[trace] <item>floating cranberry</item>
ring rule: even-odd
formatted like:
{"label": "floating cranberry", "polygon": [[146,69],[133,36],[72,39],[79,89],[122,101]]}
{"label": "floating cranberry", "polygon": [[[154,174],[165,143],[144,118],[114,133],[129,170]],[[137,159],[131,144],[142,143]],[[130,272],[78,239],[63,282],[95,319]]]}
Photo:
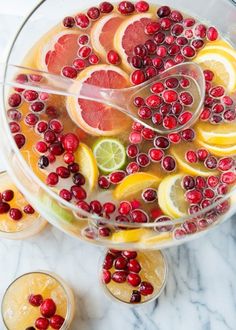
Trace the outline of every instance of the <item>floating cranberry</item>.
{"label": "floating cranberry", "polygon": [[157,14],[160,18],[169,16],[171,12],[170,8],[167,6],[163,6],[161,7],[157,10]]}
{"label": "floating cranberry", "polygon": [[183,225],[183,227],[187,234],[193,234],[197,232],[197,226],[194,222],[190,221],[186,221]]}
{"label": "floating cranberry", "polygon": [[94,200],[90,202],[90,207],[92,212],[97,214],[99,215],[102,211],[102,206],[100,202],[96,200]]}
{"label": "floating cranberry", "polygon": [[151,92],[157,94],[161,93],[163,92],[165,88],[163,83],[159,82],[154,83],[151,87]]}
{"label": "floating cranberry", "polygon": [[162,160],[161,164],[163,168],[165,171],[170,172],[174,171],[176,167],[176,163],[175,159],[171,156],[165,156]]}
{"label": "floating cranberry", "polygon": [[132,144],[128,146],[126,152],[128,157],[131,158],[135,158],[137,155],[139,151],[138,147],[136,146],[138,145]]}
{"label": "floating cranberry", "polygon": [[64,152],[63,159],[66,164],[73,164],[75,159],[74,154],[70,152],[66,152],[65,154]]}
{"label": "floating cranberry", "polygon": [[189,203],[197,204],[201,202],[203,197],[201,191],[200,191],[196,189],[192,189],[194,190],[190,190],[186,192],[186,197],[187,201],[191,202]]}
{"label": "floating cranberry", "polygon": [[80,45],[87,45],[89,42],[89,36],[86,34],[84,34],[80,36],[79,35],[78,42]]}
{"label": "floating cranberry", "polygon": [[[138,96],[139,97],[135,97],[134,100],[134,104],[136,107],[140,107],[144,105],[145,103],[144,99],[143,98]],[[135,122],[133,125],[136,124]],[[135,127],[134,130],[136,130]],[[137,124],[139,124],[138,122]]]}
{"label": "floating cranberry", "polygon": [[23,210],[25,212],[23,213],[30,214],[34,214],[35,212],[34,208],[29,204],[25,206]]}
{"label": "floating cranberry", "polygon": [[124,283],[126,281],[127,275],[128,275],[126,271],[115,271],[112,275],[112,280],[117,283]]}
{"label": "floating cranberry", "polygon": [[107,60],[110,64],[117,65],[120,63],[120,58],[119,54],[115,51],[114,50],[110,50],[107,54]]}
{"label": "floating cranberry", "polygon": [[73,17],[69,16],[68,16],[63,19],[63,23],[64,27],[69,28],[70,28],[74,27],[75,23],[75,19]]}
{"label": "floating cranberry", "polygon": [[195,36],[203,39],[205,38],[207,33],[207,29],[205,25],[201,24],[198,24],[194,29]]}
{"label": "floating cranberry", "polygon": [[25,92],[24,90],[23,96],[26,101],[30,102],[34,101],[38,99],[38,92],[37,92],[33,90],[26,90]]}
{"label": "floating cranberry", "polygon": [[183,104],[186,106],[191,106],[193,103],[193,97],[190,92],[181,92],[179,96],[180,100],[182,103]]}
{"label": "floating cranberry", "polygon": [[213,190],[209,188],[208,188],[206,189],[205,189],[203,193],[205,198],[211,199],[215,197],[215,194]]}
{"label": "floating cranberry", "polygon": [[8,99],[8,102],[9,106],[14,108],[17,107],[21,104],[22,98],[21,100],[21,95],[16,93],[13,93],[13,95],[12,93]]}
{"label": "floating cranberry", "polygon": [[218,185],[219,181],[219,178],[215,176],[209,176],[207,180],[208,185],[212,188],[214,188]]}
{"label": "floating cranberry", "polygon": [[67,201],[70,201],[72,199],[72,195],[70,191],[66,189],[62,189],[61,191],[60,189],[59,195],[60,197]]}
{"label": "floating cranberry", "polygon": [[125,270],[127,266],[128,262],[129,261],[125,258],[121,256],[119,257],[115,260],[114,265],[115,269],[120,270]]}
{"label": "floating cranberry", "polygon": [[87,202],[83,201],[80,201],[76,203],[76,206],[86,212],[90,212],[91,210],[90,206]]}
{"label": "floating cranberry", "polygon": [[49,298],[44,300],[40,307],[40,311],[42,315],[43,316],[49,318],[53,316],[55,314],[56,310],[56,305],[54,301],[52,301],[54,300]]}
{"label": "floating cranberry", "polygon": [[68,165],[68,169],[69,169],[71,173],[77,173],[79,170],[79,165],[76,163],[71,163]]}
{"label": "floating cranberry", "polygon": [[107,227],[103,227],[99,228],[99,235],[102,237],[107,237],[111,235],[111,229]]}
{"label": "floating cranberry", "polygon": [[135,273],[139,273],[141,269],[141,266],[139,262],[135,259],[131,259],[131,261],[130,259],[127,266],[129,271]]}
{"label": "floating cranberry", "polygon": [[177,22],[182,22],[183,20],[183,15],[178,11],[177,10],[173,10],[172,12],[171,10],[170,17],[172,20],[172,21]]}
{"label": "floating cranberry", "polygon": [[79,145],[79,140],[77,136],[73,133],[67,133],[63,138],[62,144],[64,149],[67,151],[71,152],[75,152],[77,149]]}
{"label": "floating cranberry", "polygon": [[35,327],[40,330],[47,330],[49,326],[49,320],[47,318],[39,317],[40,318],[36,319],[35,323]]}
{"label": "floating cranberry", "polygon": [[207,121],[209,118],[211,114],[211,112],[209,108],[205,107],[202,111],[200,115],[200,119],[204,121]]}
{"label": "floating cranberry", "polygon": [[107,2],[102,2],[101,4],[100,2],[99,8],[102,14],[103,13],[109,13],[113,11],[114,7],[111,3]]}
{"label": "floating cranberry", "polygon": [[136,273],[129,273],[127,277],[127,281],[131,286],[136,287],[141,283],[141,279],[139,275]]}
{"label": "floating cranberry", "polygon": [[194,48],[190,46],[184,46],[182,49],[182,55],[188,58],[193,58],[196,54],[196,52]]}
{"label": "floating cranberry", "polygon": [[116,208],[114,204],[110,202],[107,202],[103,204],[103,208],[106,214],[110,214],[114,213],[114,212]]}
{"label": "floating cranberry", "polygon": [[12,217],[10,218],[16,221],[19,221],[23,216],[22,212],[20,212],[22,211],[16,208],[11,208],[9,212],[9,216]]}
{"label": "floating cranberry", "polygon": [[78,200],[82,200],[86,199],[87,195],[86,191],[80,186],[74,185],[71,188],[71,192],[76,199]]}
{"label": "floating cranberry", "polygon": [[127,165],[126,170],[126,171],[128,174],[132,174],[138,172],[140,169],[139,165],[135,162],[131,162]]}
{"label": "floating cranberry", "polygon": [[227,110],[226,110],[223,115],[223,117],[226,122],[230,122],[235,120],[236,118],[236,111],[234,110],[229,110],[231,109]]}
{"label": "floating cranberry", "polygon": [[36,115],[32,113],[30,113],[26,115],[25,119],[25,123],[30,126],[35,126],[37,123],[39,119],[40,118]]}
{"label": "floating cranberry", "polygon": [[177,124],[177,120],[175,116],[173,115],[166,115],[163,120],[163,127],[169,130],[174,130],[172,129],[176,128]]}
{"label": "floating cranberry", "polygon": [[140,209],[136,209],[131,212],[131,218],[133,222],[138,223],[144,223],[148,222],[148,217],[146,213],[142,210]]}
{"label": "floating cranberry", "polygon": [[158,162],[161,161],[161,160],[164,156],[164,151],[159,149],[151,148],[153,149],[150,149],[148,154],[149,154],[150,159],[154,162]]}
{"label": "floating cranberry", "polygon": [[129,141],[134,144],[140,144],[142,140],[142,136],[140,132],[134,131],[130,133],[129,137]]}
{"label": "floating cranberry", "polygon": [[143,83],[145,80],[145,73],[141,70],[136,70],[132,72],[131,77],[131,82],[135,85],[137,85]]}
{"label": "floating cranberry", "polygon": [[233,158],[229,157],[224,157],[226,158],[221,158],[218,163],[218,168],[219,170],[224,172],[229,170],[233,167],[234,163],[235,163]]}
{"label": "floating cranberry", "polygon": [[60,166],[56,168],[56,173],[57,173],[59,177],[64,178],[68,178],[70,176],[70,172],[69,169],[63,166]]}
{"label": "floating cranberry", "polygon": [[145,69],[145,73],[146,79],[149,79],[157,75],[157,69],[153,66],[151,66]]}
{"label": "floating cranberry", "polygon": [[85,14],[81,13],[79,15],[78,13],[75,17],[76,24],[79,28],[84,29],[86,29],[89,25],[90,22],[88,17]]}
{"label": "floating cranberry", "polygon": [[125,178],[126,174],[125,172],[120,170],[121,171],[116,171],[110,174],[109,179],[112,184],[117,184],[119,183]]}
{"label": "floating cranberry", "polygon": [[138,164],[142,167],[146,167],[150,164],[150,160],[147,154],[143,153],[139,153],[137,156],[136,160]]}
{"label": "floating cranberry", "polygon": [[8,118],[14,121],[18,121],[17,122],[21,120],[22,116],[20,112],[16,109],[9,109],[7,112],[7,114]]}
{"label": "floating cranberry", "polygon": [[[183,105],[181,103],[177,101],[178,102],[173,103],[172,106],[171,111],[174,115],[179,116],[183,109]],[[185,113],[183,115],[184,119],[183,117],[182,121],[185,121],[183,120],[187,118],[184,118],[188,116],[186,115],[184,115]],[[181,118],[180,120],[181,117],[179,117],[178,119],[180,122]]]}
{"label": "floating cranberry", "polygon": [[4,191],[3,191],[1,195],[3,201],[6,202],[10,202],[14,197],[14,191],[13,191],[9,189]]}
{"label": "floating cranberry", "polygon": [[134,68],[142,68],[143,64],[143,62],[141,58],[142,57],[137,56],[133,56],[131,59],[131,63]]}
{"label": "floating cranberry", "polygon": [[159,20],[162,30],[167,31],[171,28],[172,23],[171,19],[164,17],[166,18],[161,18],[160,21]]}
{"label": "floating cranberry", "polygon": [[178,95],[176,91],[172,90],[167,90],[163,92],[163,97],[165,102],[168,103],[172,103],[177,101],[178,97]]}
{"label": "floating cranberry", "polygon": [[161,27],[160,23],[156,21],[153,21],[149,23],[145,26],[145,33],[149,35],[152,35],[159,31],[161,28]]}
{"label": "floating cranberry", "polygon": [[42,102],[40,101],[36,101],[32,103],[30,107],[31,111],[38,113],[38,112],[42,112],[44,110],[45,106],[46,105]]}
{"label": "floating cranberry", "polygon": [[146,295],[151,295],[153,293],[154,289],[151,283],[144,281],[142,282],[141,283],[139,290],[141,294],[141,295],[148,296]]}
{"label": "floating cranberry", "polygon": [[206,182],[205,178],[201,177],[202,176],[197,176],[196,179],[196,188],[200,190],[201,190],[206,187]]}
{"label": "floating cranberry", "polygon": [[63,154],[64,150],[64,149],[61,142],[56,142],[54,143],[49,146],[49,150],[52,155],[59,156]]}
{"label": "floating cranberry", "polygon": [[48,147],[46,143],[42,141],[38,141],[35,146],[36,150],[40,153],[45,153],[48,149]]}
{"label": "floating cranberry", "polygon": [[208,40],[213,41],[217,40],[218,38],[218,32],[216,28],[214,27],[209,27],[207,30],[207,35],[206,33]]}
{"label": "floating cranberry", "polygon": [[186,160],[190,163],[196,163],[198,159],[197,158],[196,152],[192,150],[190,150],[186,152],[185,156]]}
{"label": "floating cranberry", "polygon": [[94,20],[98,19],[100,15],[100,11],[99,8],[95,7],[92,7],[88,9],[87,14],[87,15],[90,19]]}
{"label": "floating cranberry", "polygon": [[132,293],[130,300],[130,303],[137,303],[141,302],[141,295],[139,291],[135,290],[133,290]]}
{"label": "floating cranberry", "polygon": [[56,161],[56,157],[52,154],[48,154],[48,156],[47,156],[50,164],[54,163]]}
{"label": "floating cranberry", "polygon": [[178,121],[180,125],[184,125],[189,122],[192,118],[192,113],[188,111],[184,112],[179,116]]}
{"label": "floating cranberry", "polygon": [[140,108],[138,111],[138,116],[143,119],[150,119],[152,115],[152,113],[151,109],[145,106],[141,107]]}
{"label": "floating cranberry", "polygon": [[230,172],[225,172],[221,174],[220,179],[222,183],[231,184],[233,184],[235,182],[236,178],[236,174],[234,172],[228,171]]}
{"label": "floating cranberry", "polygon": [[28,298],[29,303],[33,306],[35,307],[39,307],[42,303],[43,302],[43,298],[41,294],[35,294],[37,295],[31,294]]}
{"label": "floating cranberry", "polygon": [[38,163],[39,168],[44,169],[49,166],[49,161],[48,157],[47,157],[43,155],[44,156],[40,156]]}
{"label": "floating cranberry", "polygon": [[134,12],[135,8],[133,4],[129,1],[121,1],[118,6],[118,8],[117,8],[120,13],[124,15],[128,15]]}
{"label": "floating cranberry", "polygon": [[[223,214],[227,212],[230,208],[230,204],[229,200],[226,200],[216,206],[216,210],[218,214]],[[217,199],[219,200],[222,198]]]}
{"label": "floating cranberry", "polygon": [[74,174],[72,179],[74,184],[78,186],[81,186],[85,184],[85,178],[83,174],[79,173],[76,173]]}
{"label": "floating cranberry", "polygon": [[132,208],[130,202],[122,201],[124,202],[120,202],[120,205],[118,211],[121,215],[128,215],[131,211]]}
{"label": "floating cranberry", "polygon": [[213,156],[208,156],[204,162],[204,165],[209,169],[215,169],[217,166],[217,159]]}
{"label": "floating cranberry", "polygon": [[9,212],[8,211],[10,210],[10,205],[7,203],[0,201],[0,214],[4,214]]}
{"label": "floating cranberry", "polygon": [[107,284],[110,283],[111,279],[111,272],[109,270],[105,269],[103,269],[102,274],[102,279],[103,283]]}
{"label": "floating cranberry", "polygon": [[26,142],[25,136],[22,134],[16,134],[15,136],[14,134],[14,139],[16,143],[18,148],[21,149],[25,144],[25,140]]}
{"label": "floating cranberry", "polygon": [[104,176],[100,176],[98,180],[98,184],[100,188],[104,189],[108,189],[110,187],[110,183],[108,179],[106,179],[108,178]]}
{"label": "floating cranberry", "polygon": [[86,67],[86,63],[85,60],[78,58],[74,60],[73,65],[76,70],[82,70]]}
{"label": "floating cranberry", "polygon": [[228,188],[227,184],[219,184],[219,186],[217,188],[217,193],[220,195],[224,195],[228,193]]}
{"label": "floating cranberry", "polygon": [[58,183],[59,179],[58,175],[54,172],[52,172],[48,174],[46,181],[47,185],[52,186],[54,186]]}
{"label": "floating cranberry", "polygon": [[140,13],[147,12],[149,9],[149,4],[145,1],[138,1],[135,5],[135,7],[136,11]]}
{"label": "floating cranberry", "polygon": [[[86,46],[83,46],[79,49],[78,54],[78,56],[82,59],[86,59],[91,55],[92,51],[91,47],[84,45]],[[76,71],[76,75],[77,75],[77,71],[74,69],[72,69]],[[72,78],[74,77],[70,77],[68,78]],[[77,65],[78,67],[78,62]]]}
{"label": "floating cranberry", "polygon": [[58,315],[54,315],[54,316],[50,318],[50,326],[54,329],[61,329],[61,328],[63,325],[65,320],[62,316]]}
{"label": "floating cranberry", "polygon": [[201,39],[194,39],[196,40],[192,40],[191,44],[194,48],[198,50],[199,49],[201,49],[204,45],[204,41]]}
{"label": "floating cranberry", "polygon": [[194,140],[195,136],[195,133],[193,129],[186,129],[181,132],[182,139],[189,142]]}
{"label": "floating cranberry", "polygon": [[160,96],[156,95],[149,95],[151,96],[147,97],[145,101],[147,106],[154,108],[159,106],[162,102],[162,100]]}
{"label": "floating cranberry", "polygon": [[152,115],[152,120],[153,124],[158,125],[160,125],[162,123],[163,119],[163,118],[162,114],[161,114],[157,112]]}
{"label": "floating cranberry", "polygon": [[191,176],[185,176],[182,181],[182,185],[185,190],[190,190],[194,188],[195,186],[195,181],[193,177]]}
{"label": "floating cranberry", "polygon": [[227,105],[225,106],[229,106],[233,105],[233,99],[230,97],[226,95],[222,97],[222,100],[223,104]]}
{"label": "floating cranberry", "polygon": [[168,149],[170,145],[170,143],[167,137],[161,136],[159,136],[155,138],[154,141],[154,146],[158,148],[164,149]]}
{"label": "floating cranberry", "polygon": [[48,123],[45,121],[39,121],[36,126],[36,128],[35,128],[38,133],[44,133],[48,128]]}
{"label": "floating cranberry", "polygon": [[148,188],[142,192],[142,196],[143,200],[147,203],[154,202],[157,198],[157,192],[156,190],[151,188]]}

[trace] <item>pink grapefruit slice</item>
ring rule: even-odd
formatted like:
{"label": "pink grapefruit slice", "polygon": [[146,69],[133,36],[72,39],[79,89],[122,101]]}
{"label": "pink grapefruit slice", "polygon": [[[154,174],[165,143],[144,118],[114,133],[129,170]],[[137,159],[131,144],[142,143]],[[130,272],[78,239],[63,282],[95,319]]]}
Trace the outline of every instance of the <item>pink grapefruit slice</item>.
{"label": "pink grapefruit slice", "polygon": [[[92,135],[99,136],[113,136],[118,134],[125,129],[130,122],[130,119],[119,111],[101,103],[87,100],[79,99],[72,97],[68,97],[66,102],[67,110],[72,120],[81,128],[86,132]],[[129,81],[129,77],[121,68],[112,65],[100,64],[102,65],[91,66],[82,71],[78,78],[80,82],[98,86],[105,88],[111,88],[118,89],[127,87],[130,85]]]}
{"label": "pink grapefruit slice", "polygon": [[126,70],[131,70],[130,64],[129,64],[127,59],[133,55],[133,48],[139,44],[142,44],[150,38],[144,31],[146,25],[151,22],[154,18],[153,14],[149,13],[142,14],[134,15],[124,21],[117,30],[115,34],[114,40],[114,44],[117,51],[121,57],[123,65]]}
{"label": "pink grapefruit slice", "polygon": [[48,72],[55,74],[60,74],[63,67],[65,66],[72,65],[73,61],[77,56],[77,52],[79,48],[78,42],[78,38],[79,34],[74,31],[61,31],[60,33],[49,39],[51,39],[43,48],[41,52],[40,67],[45,70],[46,68]]}
{"label": "pink grapefruit slice", "polygon": [[115,32],[124,20],[125,18],[122,16],[116,13],[112,13],[112,14],[107,15],[98,20],[93,26],[91,30],[91,41],[93,48],[98,54],[104,58],[105,58],[108,51],[114,49],[113,41]]}

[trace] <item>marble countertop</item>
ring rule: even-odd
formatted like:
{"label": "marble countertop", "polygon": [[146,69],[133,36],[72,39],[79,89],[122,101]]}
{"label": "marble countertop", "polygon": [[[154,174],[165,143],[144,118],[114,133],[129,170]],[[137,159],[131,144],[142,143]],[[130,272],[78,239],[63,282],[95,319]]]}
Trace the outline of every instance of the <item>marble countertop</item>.
{"label": "marble countertop", "polygon": [[[160,298],[154,302],[142,307],[130,308],[111,301],[104,294],[99,286],[98,277],[98,260],[103,252],[101,248],[89,245],[67,236],[56,229],[49,226],[44,232],[33,238],[23,241],[0,240],[0,283],[0,299],[9,283],[17,276],[28,271],[42,269],[56,272],[64,278],[73,289],[76,295],[76,316],[70,330],[104,330],[108,329],[117,330],[121,329],[132,330],[236,330],[236,226],[236,217],[197,240],[189,243],[166,251],[169,265],[169,274],[166,288]],[[14,11],[15,5],[19,4],[19,0],[8,0],[7,2],[0,0],[0,54],[21,19],[11,16]],[[17,15],[24,15],[37,0],[23,0],[17,10]],[[5,328],[0,319],[0,329]],[[2,14],[9,15],[3,19]],[[4,166],[0,163],[0,169]]]}

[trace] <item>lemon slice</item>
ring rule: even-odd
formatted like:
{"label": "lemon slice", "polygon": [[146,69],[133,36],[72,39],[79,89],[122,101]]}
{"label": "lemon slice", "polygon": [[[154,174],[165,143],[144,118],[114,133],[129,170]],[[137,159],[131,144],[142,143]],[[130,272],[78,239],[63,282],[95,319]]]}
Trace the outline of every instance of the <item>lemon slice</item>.
{"label": "lemon slice", "polygon": [[207,177],[205,176],[213,175],[217,174],[217,171],[210,170],[205,167],[203,163],[200,162],[196,163],[190,163],[186,161],[185,156],[186,151],[192,149],[193,145],[191,144],[178,144],[180,145],[175,145],[171,150],[172,155],[175,157],[179,167],[182,171],[182,172],[187,174]]}
{"label": "lemon slice", "polygon": [[235,156],[236,154],[236,144],[228,145],[229,146],[215,145],[211,145],[204,142],[200,140],[198,140],[198,142],[201,146],[205,148],[211,153],[214,155],[219,156]]}
{"label": "lemon slice", "polygon": [[215,79],[214,80],[216,84],[223,85],[230,93],[236,89],[236,67],[234,64],[235,60],[233,56],[226,51],[225,50],[216,52],[214,48],[206,48],[198,54],[194,61],[201,65],[203,69],[209,69],[213,71],[215,75]]}
{"label": "lemon slice", "polygon": [[176,218],[181,217],[186,215],[187,213],[188,206],[184,196],[184,191],[181,185],[182,180],[184,176],[183,174],[174,174],[176,175],[171,175],[165,178],[162,181],[159,186],[158,191],[158,201],[159,205],[163,212],[171,217]]}
{"label": "lemon slice", "polygon": [[94,155],[96,159],[98,168],[105,173],[111,173],[111,172],[122,168],[124,165],[126,161],[126,154],[125,149],[123,145],[119,140],[110,138],[105,138],[98,140],[94,146],[93,151]]}
{"label": "lemon slice", "polygon": [[214,125],[207,123],[200,123],[196,128],[196,129],[199,139],[206,143],[213,145],[229,146],[230,145],[236,144],[236,122],[232,122],[234,123],[224,123],[220,125]]}
{"label": "lemon slice", "polygon": [[113,197],[118,200],[123,200],[129,198],[129,197],[139,193],[143,190],[150,187],[155,188],[157,188],[159,183],[161,179],[157,176],[152,174],[143,172],[138,172],[140,173],[135,173],[128,176],[116,187],[113,193]]}
{"label": "lemon slice", "polygon": [[139,228],[140,229],[123,230],[116,232],[112,235],[112,241],[119,243],[137,242],[138,241],[142,238],[146,237],[151,234],[149,229]]}
{"label": "lemon slice", "polygon": [[145,244],[152,245],[161,244],[165,243],[170,240],[172,240],[172,233],[168,232],[164,232],[159,234],[158,234],[154,236],[149,237],[145,237],[141,239],[141,242]]}
{"label": "lemon slice", "polygon": [[80,143],[75,155],[75,161],[79,164],[80,168],[80,171],[84,176],[86,180],[86,187],[89,191],[93,191],[97,183],[99,172],[97,166],[96,160],[91,149],[85,144],[84,143]]}

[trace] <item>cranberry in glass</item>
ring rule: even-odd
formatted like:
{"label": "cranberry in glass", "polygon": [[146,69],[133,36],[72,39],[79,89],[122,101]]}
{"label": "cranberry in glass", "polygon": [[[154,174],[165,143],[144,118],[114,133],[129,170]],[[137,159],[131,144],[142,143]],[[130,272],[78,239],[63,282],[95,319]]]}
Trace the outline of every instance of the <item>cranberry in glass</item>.
{"label": "cranberry in glass", "polygon": [[157,198],[157,191],[155,189],[151,188],[149,188],[145,189],[142,193],[142,197],[145,202],[148,203],[154,202]]}
{"label": "cranberry in glass", "polygon": [[112,280],[117,283],[122,283],[126,282],[127,275],[128,275],[126,271],[115,271],[112,275]]}
{"label": "cranberry in glass", "polygon": [[10,202],[14,197],[14,192],[12,190],[8,189],[8,190],[3,191],[1,195],[3,201],[6,202]]}
{"label": "cranberry in glass", "polygon": [[118,8],[117,8],[120,13],[124,15],[128,15],[132,13],[135,9],[134,5],[129,1],[121,1],[118,6]]}
{"label": "cranberry in glass", "polygon": [[150,160],[147,154],[143,153],[139,153],[136,158],[137,163],[142,167],[146,167],[150,164]]}
{"label": "cranberry in glass", "polygon": [[130,259],[132,260],[129,260],[127,267],[130,272],[139,273],[141,269],[141,266],[139,262],[135,259]]}
{"label": "cranberry in glass", "polygon": [[107,177],[103,176],[100,176],[98,180],[98,184],[100,188],[104,189],[108,189],[110,187],[110,183]]}
{"label": "cranberry in glass", "polygon": [[144,211],[140,209],[136,209],[131,212],[131,218],[133,222],[138,223],[144,223],[148,222],[148,217],[146,213],[145,211],[144,213]]}
{"label": "cranberry in glass", "polygon": [[87,195],[86,191],[80,186],[74,185],[71,188],[71,192],[76,199],[78,200],[82,200],[86,199]]}
{"label": "cranberry in glass", "polygon": [[23,208],[24,213],[29,214],[34,214],[35,212],[34,208],[29,204],[27,205]]}
{"label": "cranberry in glass", "polygon": [[100,3],[99,8],[102,14],[103,13],[109,13],[113,11],[114,7],[110,2],[105,2],[107,1]]}
{"label": "cranberry in glass", "polygon": [[10,218],[16,221],[20,220],[23,216],[22,212],[20,212],[22,211],[16,208],[11,208],[9,212],[9,216],[12,217]]}
{"label": "cranberry in glass", "polygon": [[169,16],[171,13],[171,11],[169,7],[167,6],[162,6],[157,10],[157,14],[160,18]]}
{"label": "cranberry in glass", "polygon": [[102,279],[103,283],[107,284],[110,283],[111,279],[111,272],[109,270],[103,269],[102,274]]}
{"label": "cranberry in glass", "polygon": [[35,326],[37,329],[42,330],[48,329],[49,325],[49,321],[48,319],[43,317],[38,317],[40,318],[37,318],[35,322]]}
{"label": "cranberry in glass", "polygon": [[189,176],[185,176],[182,181],[182,185],[185,190],[190,190],[194,188],[195,186],[195,179],[191,176],[187,175]]}
{"label": "cranberry in glass", "polygon": [[62,316],[58,315],[55,315],[51,317],[50,320],[50,324],[51,328],[56,329],[61,329],[63,325],[65,320]]}
{"label": "cranberry in glass", "polygon": [[141,1],[143,0],[139,1],[135,4],[135,8],[137,12],[141,13],[146,12],[149,10],[149,4],[145,1]]}
{"label": "cranberry in glass", "polygon": [[136,273],[129,273],[127,277],[127,281],[131,286],[136,287],[141,283],[141,279],[139,275]]}
{"label": "cranberry in glass", "polygon": [[75,19],[73,17],[69,16],[68,16],[63,19],[63,23],[64,27],[69,28],[70,28],[74,27],[75,23]]}
{"label": "cranberry in glass", "polygon": [[4,214],[9,212],[8,211],[10,210],[10,205],[8,203],[0,201],[0,214]]}
{"label": "cranberry in glass", "polygon": [[135,290],[133,290],[130,300],[130,303],[137,303],[141,302],[141,295],[139,291]]}
{"label": "cranberry in glass", "polygon": [[33,306],[35,307],[39,307],[42,303],[43,302],[43,298],[41,294],[35,294],[37,295],[31,294],[28,298],[29,303]]}
{"label": "cranberry in glass", "polygon": [[162,166],[165,171],[170,172],[174,171],[176,167],[176,163],[175,159],[171,156],[166,156],[162,159],[162,163],[161,161]]}
{"label": "cranberry in glass", "polygon": [[126,170],[126,171],[128,174],[132,174],[138,172],[140,170],[140,166],[135,162],[131,162],[127,165]]}
{"label": "cranberry in glass", "polygon": [[141,283],[139,290],[141,294],[141,295],[148,296],[146,295],[151,295],[154,291],[154,289],[151,283],[144,281],[142,282]]}
{"label": "cranberry in glass", "polygon": [[117,258],[116,257],[114,264],[115,269],[120,270],[125,270],[127,266],[128,262],[129,261],[125,258],[121,256]]}
{"label": "cranberry in glass", "polygon": [[14,139],[16,143],[18,148],[21,149],[25,144],[25,140],[26,142],[25,136],[22,134],[18,134],[20,133],[14,135]]}

